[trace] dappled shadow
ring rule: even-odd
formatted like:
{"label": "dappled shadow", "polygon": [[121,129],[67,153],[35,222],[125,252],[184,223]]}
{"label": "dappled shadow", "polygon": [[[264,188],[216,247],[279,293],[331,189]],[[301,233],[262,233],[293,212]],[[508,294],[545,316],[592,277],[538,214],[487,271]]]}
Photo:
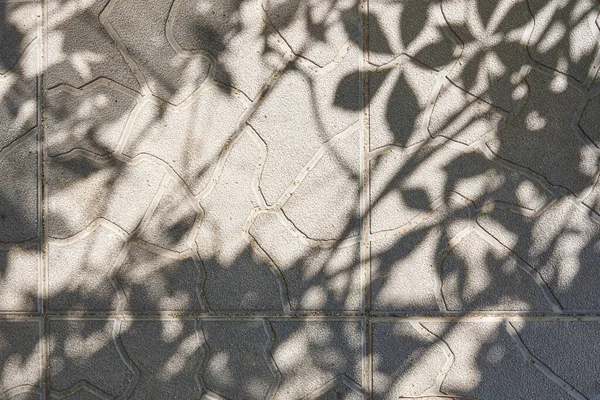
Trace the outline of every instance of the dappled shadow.
{"label": "dappled shadow", "polygon": [[[597,313],[599,209],[597,181],[599,148],[595,142],[598,54],[598,5],[590,0],[557,7],[531,1],[370,1],[366,8],[356,0],[305,1],[271,0],[142,2],[101,0],[83,3],[47,0],[44,18],[39,4],[0,0],[0,188],[0,398],[194,398],[200,396],[234,398],[345,398],[455,395],[470,398],[563,398],[562,390],[592,398],[595,390],[560,368],[543,343],[545,318]],[[39,24],[47,27],[42,53]],[[543,315],[536,323],[529,315]]]}

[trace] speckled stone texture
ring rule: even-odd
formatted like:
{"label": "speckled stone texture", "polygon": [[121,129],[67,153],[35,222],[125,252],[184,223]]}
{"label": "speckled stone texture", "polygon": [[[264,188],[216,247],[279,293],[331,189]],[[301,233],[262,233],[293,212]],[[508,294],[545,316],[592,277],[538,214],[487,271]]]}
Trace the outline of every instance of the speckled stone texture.
{"label": "speckled stone texture", "polygon": [[600,2],[591,0],[0,0],[0,399],[24,400],[167,399],[326,399],[600,400],[600,21]]}

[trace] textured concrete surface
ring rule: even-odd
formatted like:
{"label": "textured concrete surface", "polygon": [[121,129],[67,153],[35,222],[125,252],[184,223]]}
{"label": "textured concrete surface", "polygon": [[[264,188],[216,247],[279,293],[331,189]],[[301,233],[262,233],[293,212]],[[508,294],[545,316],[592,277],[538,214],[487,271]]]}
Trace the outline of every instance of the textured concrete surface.
{"label": "textured concrete surface", "polygon": [[327,399],[575,399],[600,400],[600,47],[600,2],[587,0],[0,0],[0,399]]}

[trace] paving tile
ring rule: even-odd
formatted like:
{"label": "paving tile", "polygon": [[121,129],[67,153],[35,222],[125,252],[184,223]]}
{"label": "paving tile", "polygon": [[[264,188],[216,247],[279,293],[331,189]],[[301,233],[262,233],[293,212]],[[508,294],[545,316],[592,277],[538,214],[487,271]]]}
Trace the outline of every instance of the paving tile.
{"label": "paving tile", "polygon": [[559,5],[555,4],[550,5],[543,1],[535,0],[528,3],[535,22],[535,25],[528,43],[528,49],[532,58],[545,66],[571,76],[583,83],[589,78],[593,78],[593,74],[589,75],[595,57],[599,49],[597,44],[598,28],[595,21],[598,14],[597,5],[594,1],[587,0],[576,2],[567,2]]}
{"label": "paving tile", "polygon": [[351,245],[343,247],[321,248],[314,246],[291,232],[289,227],[283,226],[278,218],[269,214],[260,214],[251,227],[250,233],[280,273],[286,292],[284,296],[289,302],[292,310],[357,311],[361,308],[359,246]]}
{"label": "paving tile", "polygon": [[372,150],[382,146],[393,144],[403,147],[414,145],[428,138],[425,123],[425,109],[433,94],[433,89],[437,78],[434,72],[405,62],[399,67],[389,71],[377,72],[370,75],[370,88],[371,96],[369,112],[370,116],[370,145]]}
{"label": "paving tile", "polygon": [[208,321],[201,322],[201,327],[206,345],[201,376],[205,390],[226,398],[264,399],[273,390],[277,389],[279,378],[278,372],[271,358],[270,349],[273,346],[269,324],[265,321]]}
{"label": "paving tile", "polygon": [[53,320],[48,323],[49,368],[48,383],[53,394],[57,396],[65,396],[75,394],[86,397],[116,397],[130,393],[135,382],[136,370],[131,363],[128,354],[124,352],[118,338],[120,320]]}
{"label": "paving tile", "polygon": [[266,28],[254,2],[241,0],[212,0],[200,3],[190,0],[179,1],[177,17],[173,31],[174,38],[185,51],[208,51],[217,61],[216,80],[242,91],[251,98],[255,98],[260,92],[263,85],[279,64],[283,53],[272,32]]}
{"label": "paving tile", "polygon": [[40,278],[39,273],[40,265],[39,256],[39,250],[36,246],[24,249],[15,248],[0,250],[0,312],[34,312],[38,311],[38,306],[37,302],[39,282]]}
{"label": "paving tile", "polygon": [[208,76],[210,65],[209,59],[201,55],[195,55],[189,56],[178,53],[170,42],[168,35],[172,35],[172,27],[166,24],[172,10],[171,4],[158,0],[129,0],[125,1],[112,2],[113,7],[106,12],[106,25],[110,25],[118,35],[118,39],[127,50],[127,54],[139,69],[153,94],[163,100],[173,104],[180,104],[196,90]]}
{"label": "paving tile", "polygon": [[[37,56],[36,52],[37,48],[35,44],[29,50],[22,53],[16,64],[10,66],[11,70],[4,76],[0,76],[0,131],[2,135],[0,139],[0,148],[5,149],[17,139],[21,137],[36,126],[37,118]],[[3,2],[0,7],[3,7]]]}
{"label": "paving tile", "polygon": [[330,62],[349,40],[357,41],[360,32],[359,25],[359,9],[357,0],[327,1],[269,0],[261,0],[261,6],[265,11],[269,20],[281,35],[286,44],[290,46],[294,53],[306,58],[321,67]]}
{"label": "paving tile", "polygon": [[33,130],[3,150],[0,155],[0,242],[9,243],[23,242],[38,237],[38,157],[37,130]]}
{"label": "paving tile", "polygon": [[190,249],[189,241],[193,239],[193,229],[198,216],[194,202],[190,197],[185,187],[177,183],[175,180],[171,179],[168,184],[162,197],[150,219],[141,232],[139,238],[145,241],[169,250],[180,252]]}
{"label": "paving tile", "polygon": [[203,289],[209,306],[213,311],[281,310],[280,293],[276,277],[270,270],[269,266],[254,253],[243,230],[250,213],[257,206],[259,201],[252,189],[252,184],[255,174],[254,167],[261,162],[259,157],[261,148],[246,132],[239,142],[233,145],[231,152],[225,164],[219,180],[208,197],[200,202],[205,214],[204,214],[196,240],[198,251],[205,273]]}
{"label": "paving tile", "polygon": [[362,377],[361,360],[362,347],[361,342],[360,322],[344,321],[311,322],[307,321],[271,321],[275,339],[275,344],[271,352],[274,361],[281,374],[281,382],[275,395],[277,399],[284,399],[320,396],[331,396],[331,392],[345,393],[347,387],[361,396]]}
{"label": "paving tile", "polygon": [[559,377],[580,393],[588,398],[596,398],[600,392],[600,386],[596,378],[598,374],[598,366],[595,361],[600,351],[597,338],[600,333],[600,327],[598,322],[546,322],[522,321],[512,323],[524,345],[531,354]]}
{"label": "paving tile", "polygon": [[406,224],[418,215],[428,210],[433,202],[454,192],[473,202],[477,208],[493,202],[507,203],[532,210],[541,205],[550,196],[538,183],[521,174],[512,171],[492,162],[481,152],[463,152],[445,145],[438,145],[419,149],[413,152],[391,152],[371,161],[371,228],[372,232],[394,229]]}
{"label": "paving tile", "polygon": [[386,64],[403,54],[407,55],[431,67],[439,70],[451,60],[455,45],[443,30],[443,26],[440,22],[439,3],[432,1],[420,1],[398,2],[391,0],[376,0],[369,3],[368,25],[369,29],[369,62],[378,65]]}
{"label": "paving tile", "polygon": [[328,151],[324,155],[311,170],[286,203],[282,206],[283,211],[296,227],[310,238],[321,240],[344,238],[359,235],[359,198],[360,188],[359,181],[361,148],[357,131]]}
{"label": "paving tile", "polygon": [[595,290],[599,277],[596,264],[598,250],[595,244],[599,233],[598,226],[587,215],[566,200],[560,200],[538,215],[528,217],[505,211],[496,211],[477,219],[480,225],[505,246],[513,251],[530,266],[541,274],[543,279],[564,310],[595,310],[600,307],[597,298],[591,295]]}
{"label": "paving tile", "polygon": [[451,0],[442,2],[443,15],[449,26],[462,44],[462,51],[448,76],[450,80],[461,88],[491,104],[509,112],[519,106],[513,94],[518,85],[517,77],[521,68],[527,61],[526,52],[521,43],[523,36],[529,34],[528,25],[531,18],[526,4],[517,0],[502,0],[490,2],[475,2],[467,0]]}
{"label": "paving tile", "polygon": [[[595,154],[578,140],[575,133],[569,129],[575,111],[575,107],[580,100],[580,94],[570,86],[564,86],[561,77],[549,78],[536,71],[532,71],[526,78],[530,91],[526,105],[515,120],[500,132],[499,136],[488,144],[493,151],[502,158],[531,170],[545,177],[550,183],[566,188],[574,193],[578,193],[593,183],[597,168]],[[556,103],[565,104],[558,109],[553,108]]]}
{"label": "paving tile", "polygon": [[219,90],[215,89],[206,92],[189,104],[165,109],[165,105],[151,102],[144,106],[132,128],[124,150],[125,154],[134,157],[141,154],[151,154],[169,165],[184,181],[194,194],[198,194],[208,184],[221,151],[229,144],[238,127],[238,121],[243,111],[244,104],[233,97]]}
{"label": "paving tile", "polygon": [[104,155],[115,151],[131,112],[136,103],[134,98],[114,88],[103,86],[89,86],[79,91],[52,91],[52,95],[47,95],[45,107],[45,131],[47,139],[48,155],[54,156],[66,153],[74,149],[83,149],[100,155]]}
{"label": "paving tile", "polygon": [[124,244],[123,238],[107,227],[101,226],[75,241],[55,242],[49,244],[48,255],[48,308],[53,311],[77,310],[82,311],[106,311],[115,310],[118,304],[117,294],[112,276],[112,270]]}
{"label": "paving tile", "polygon": [[23,53],[32,43],[36,39],[40,13],[39,3],[35,1],[28,1],[10,2],[4,1],[0,3],[0,14],[2,17],[0,24],[0,35],[3,39],[0,48],[0,74],[4,74],[9,70],[15,67],[21,58]]}
{"label": "paving tile", "polygon": [[121,326],[120,336],[123,346],[132,362],[139,370],[139,380],[128,398],[133,399],[164,398],[199,398],[200,394],[196,380],[201,352],[201,343],[194,327],[194,321],[173,320],[169,321],[125,321]]}
{"label": "paving tile", "polygon": [[40,343],[40,326],[38,322],[29,322],[5,321],[0,322],[0,360],[2,360],[2,375],[0,379],[0,393],[14,399],[11,394],[20,399],[28,399],[26,394],[17,394],[22,391],[35,392],[39,392],[42,376],[41,362],[42,358]]}
{"label": "paving tile", "polygon": [[163,255],[150,252],[134,245],[130,249],[126,258],[115,275],[122,287],[125,295],[124,309],[128,311],[148,312],[159,311],[182,311],[193,312],[202,310],[199,299],[199,287],[200,281],[198,267],[191,258],[183,259],[170,258]]}
{"label": "paving tile", "polygon": [[136,165],[130,165],[111,159],[106,162],[93,161],[83,157],[78,157],[69,160],[54,162],[48,167],[47,178],[49,208],[48,223],[48,234],[53,237],[67,237],[83,230],[97,218],[104,218],[130,233],[137,227],[156,192],[164,173],[154,162],[142,162]]}
{"label": "paving tile", "polygon": [[250,117],[249,123],[265,141],[268,147],[268,154],[261,177],[261,190],[268,203],[274,203],[291,183],[323,143],[342,133],[359,120],[360,98],[358,68],[358,52],[352,49],[336,68],[325,74],[316,74],[297,63],[290,63],[265,100]]}
{"label": "paving tile", "polygon": [[468,213],[463,204],[449,199],[448,203],[438,208],[422,221],[413,227],[373,242],[371,246],[371,300],[373,309],[377,311],[438,311],[443,304],[443,299],[436,281],[443,251],[452,237],[468,226]]}
{"label": "paving tile", "polygon": [[48,0],[47,5],[47,23],[48,31],[46,49],[47,59],[45,84],[47,88],[52,88],[61,84],[66,84],[76,87],[80,87],[99,78],[107,78],[117,83],[133,90],[140,90],[139,84],[118,47],[109,34],[100,18],[101,14],[107,7],[109,0],[96,0],[81,2],[73,2],[66,0]]}

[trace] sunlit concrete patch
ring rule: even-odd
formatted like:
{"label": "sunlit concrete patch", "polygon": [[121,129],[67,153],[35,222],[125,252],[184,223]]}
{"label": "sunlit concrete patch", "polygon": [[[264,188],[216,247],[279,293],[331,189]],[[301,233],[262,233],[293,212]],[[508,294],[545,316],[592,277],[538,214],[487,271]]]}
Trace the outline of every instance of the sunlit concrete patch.
{"label": "sunlit concrete patch", "polygon": [[488,311],[519,311],[530,310],[552,312],[551,304],[547,302],[541,289],[537,287],[534,280],[519,264],[519,259],[506,248],[501,246],[497,248],[493,247],[475,234],[470,234],[454,247],[451,252],[443,261],[441,266],[442,290],[448,309],[455,311],[467,310]]}
{"label": "sunlit concrete patch", "polygon": [[165,254],[156,254],[134,245],[130,248],[127,256],[115,275],[122,287],[125,295],[125,302],[123,309],[128,311],[149,312],[161,311],[192,312],[198,312],[202,311],[199,298],[199,290],[200,280],[198,268],[191,258],[181,259],[169,257]]}
{"label": "sunlit concrete patch", "polygon": [[271,352],[276,365],[281,373],[281,382],[275,395],[275,399],[285,399],[323,396],[333,389],[347,386],[354,392],[361,394],[362,382],[361,354],[362,350],[360,326],[360,322],[348,321],[272,321],[271,324],[274,332],[275,344]]}
{"label": "sunlit concrete patch", "polygon": [[0,311],[9,312],[34,312],[38,310],[37,301],[40,263],[37,257],[39,250],[36,246],[25,249],[14,248],[0,250]]}
{"label": "sunlit concrete patch", "polygon": [[535,26],[528,44],[528,49],[533,59],[550,68],[571,76],[581,83],[594,76],[589,76],[589,72],[598,51],[598,28],[596,24],[596,18],[598,14],[597,2],[590,0],[586,0],[574,2],[548,2],[541,0],[533,0],[528,2],[535,21]]}
{"label": "sunlit concrete patch", "polygon": [[178,53],[169,43],[165,29],[172,3],[158,0],[139,0],[113,1],[114,7],[107,11],[106,20],[116,32],[120,41],[127,49],[128,55],[136,64],[154,95],[173,104],[178,104],[182,102],[201,86],[203,81],[208,77],[210,65],[209,59],[201,55],[186,56]]}
{"label": "sunlit concrete patch", "polygon": [[217,89],[213,89],[202,94],[191,103],[177,107],[165,107],[165,105],[151,102],[144,106],[133,125],[123,152],[131,156],[142,154],[150,154],[167,163],[184,181],[195,195],[205,188],[211,178],[221,152],[228,149],[232,138],[238,127],[238,123],[245,105],[232,96]]}
{"label": "sunlit concrete patch", "polygon": [[597,266],[598,252],[597,240],[600,234],[600,227],[586,215],[587,214],[567,200],[560,200],[538,215],[529,217],[506,211],[497,210],[485,216],[478,218],[478,223],[489,233],[515,253],[533,268],[539,272],[565,310],[600,310],[600,303],[597,297],[591,294],[596,292],[600,276]]}
{"label": "sunlit concrete patch", "polygon": [[408,1],[400,2],[393,0],[376,0],[369,3],[368,27],[369,31],[369,62],[379,65],[386,64],[402,54],[410,56],[427,65],[439,70],[447,64],[451,59],[455,46],[444,32],[443,27],[444,22],[440,19],[439,2],[430,0],[424,1]]}
{"label": "sunlit concrete patch", "polygon": [[105,320],[79,320],[53,320],[48,323],[49,368],[48,383],[54,398],[79,393],[86,398],[105,397],[118,397],[131,391],[131,387],[135,385],[137,371],[128,364],[129,358],[122,350],[117,334],[120,321],[111,319]]}
{"label": "sunlit concrete patch", "polygon": [[37,131],[36,128],[0,152],[0,242],[21,242],[38,237],[38,160]]}
{"label": "sunlit concrete patch", "polygon": [[425,112],[428,104],[430,103],[437,77],[434,71],[421,68],[410,63],[406,62],[400,66],[390,71],[375,72],[370,75],[370,86],[371,96],[369,112],[370,116],[370,147],[374,149],[386,145],[393,144],[403,147],[410,146],[421,142],[429,137],[427,130]]}
{"label": "sunlit concrete patch", "polygon": [[600,373],[597,360],[600,355],[600,347],[597,343],[600,335],[600,326],[598,322],[549,322],[520,321],[511,323],[517,331],[520,338],[531,354],[546,366],[555,374],[587,398],[596,399],[600,393],[600,388],[597,378]]}
{"label": "sunlit concrete patch", "polygon": [[438,208],[413,227],[405,229],[394,235],[374,241],[371,245],[371,285],[373,309],[379,311],[438,311],[443,303],[438,282],[439,266],[442,261],[440,257],[448,245],[449,240],[468,226],[468,212],[464,205],[450,199],[446,203]]}
{"label": "sunlit concrete patch", "polygon": [[517,77],[523,64],[527,62],[523,39],[530,32],[529,25],[530,17],[526,3],[518,0],[481,1],[461,0],[447,0],[442,2],[442,10],[450,27],[462,41],[464,48],[448,76],[451,81],[463,89],[493,105],[510,112],[516,105],[513,93],[518,83]]}
{"label": "sunlit concrete patch", "polygon": [[83,149],[100,155],[104,155],[115,151],[130,115],[136,103],[135,99],[116,89],[105,86],[95,86],[78,91],[70,90],[53,91],[51,96],[47,96],[45,108],[45,130],[48,154],[52,156],[66,153],[74,149]]}
{"label": "sunlit concrete patch", "polygon": [[358,131],[333,147],[319,160],[282,208],[284,212],[297,228],[309,237],[315,239],[334,239],[351,237],[359,234],[359,196],[360,188],[359,184],[361,147],[359,141]]}
{"label": "sunlit concrete patch", "polygon": [[321,67],[332,61],[340,49],[349,41],[357,41],[360,34],[359,15],[359,0],[310,0],[306,1],[288,0],[262,0],[261,2],[269,20],[295,54],[306,58]]}
{"label": "sunlit concrete patch", "polygon": [[94,161],[82,157],[52,162],[47,168],[49,213],[48,214],[48,234],[53,237],[66,237],[81,231],[97,218],[105,218],[130,233],[137,227],[156,192],[164,172],[151,162],[141,162],[136,165],[130,165],[111,159],[104,163]]}
{"label": "sunlit concrete patch", "polygon": [[202,2],[183,0],[178,2],[177,18],[173,30],[175,40],[187,51],[207,51],[218,61],[215,79],[242,91],[252,99],[258,95],[264,83],[275,69],[280,61],[283,53],[271,31],[267,29],[256,9],[256,1],[248,0],[213,0]]}
{"label": "sunlit concrete patch", "polygon": [[198,250],[205,272],[204,289],[209,307],[214,311],[281,310],[282,306],[275,274],[270,271],[269,266],[256,256],[243,234],[243,226],[251,211],[259,204],[251,186],[255,175],[255,170],[260,162],[260,148],[246,133],[234,145],[221,173],[219,180],[209,196],[200,202],[204,213],[196,240]]}
{"label": "sunlit concrete patch", "polygon": [[110,0],[92,0],[80,1],[58,0],[50,0],[46,2],[47,12],[47,27],[48,31],[46,47],[47,61],[45,79],[45,84],[48,89],[61,84],[68,84],[75,87],[80,87],[103,76],[133,90],[140,90],[139,84],[119,50],[117,45],[111,38],[98,18]]}
{"label": "sunlit concrete patch", "polygon": [[83,237],[49,244],[48,253],[48,306],[50,310],[55,311],[75,310],[80,311],[107,311],[116,310],[118,303],[117,293],[112,282],[112,270],[121,249],[124,244],[124,239],[109,228],[100,226]]}
{"label": "sunlit concrete patch", "polygon": [[539,184],[525,176],[509,170],[490,160],[479,151],[463,152],[446,145],[438,145],[407,152],[392,152],[371,160],[371,228],[373,232],[394,229],[408,222],[413,218],[429,209],[431,203],[445,194],[457,193],[473,202],[477,208],[495,201],[511,204],[528,209],[534,209],[544,202],[548,195]]}
{"label": "sunlit concrete patch", "polygon": [[269,334],[265,329],[265,322],[259,320],[253,321],[215,321],[207,320],[201,322],[201,331],[204,337],[205,347],[203,366],[200,372],[203,385],[205,390],[226,398],[262,399],[267,398],[268,394],[277,389],[279,379],[278,370],[272,370],[273,366],[269,350],[272,345],[272,340],[270,336],[270,328],[266,324]]}
{"label": "sunlit concrete patch", "polygon": [[559,388],[532,364],[523,357],[517,346],[503,326],[501,322],[467,323],[422,323],[425,328],[445,342],[455,358],[441,385],[441,392],[455,395],[496,400],[511,398],[516,399],[541,398],[565,400],[571,398]]}
{"label": "sunlit concrete patch", "polygon": [[326,311],[358,311],[361,305],[360,280],[359,246],[351,245],[344,247],[321,248],[312,246],[304,239],[295,235],[272,214],[261,214],[257,218],[251,228],[250,233],[280,272],[284,280],[290,304],[292,310],[301,311],[319,310]]}
{"label": "sunlit concrete patch", "polygon": [[37,59],[36,55],[37,45],[32,45],[22,56],[18,64],[10,67],[14,68],[5,76],[0,75],[0,149],[6,148],[15,140],[20,137],[36,126],[37,116]]}
{"label": "sunlit concrete patch", "polygon": [[38,322],[1,321],[0,326],[0,360],[2,360],[2,373],[0,377],[0,394],[9,398],[20,396],[24,399],[29,399],[26,394],[18,394],[25,392],[36,392],[40,393],[42,376],[41,375],[40,362],[42,357],[40,343],[40,326]]}
{"label": "sunlit concrete patch", "polygon": [[175,180],[171,179],[167,185],[166,189],[159,202],[156,209],[138,237],[143,240],[169,250],[180,252],[186,251],[190,248],[189,241],[194,239],[190,237],[193,232],[198,215],[197,206],[190,197],[185,188],[178,184]]}
{"label": "sunlit concrete patch", "polygon": [[359,89],[358,59],[359,53],[355,50],[351,50],[336,68],[325,74],[314,73],[297,63],[290,63],[264,101],[252,115],[249,120],[250,124],[266,142],[268,146],[268,153],[261,179],[261,190],[269,203],[273,203],[293,181],[295,177],[321,145],[350,126],[359,119],[361,93]]}
{"label": "sunlit concrete patch", "polygon": [[415,329],[413,325],[419,323],[400,322],[402,323],[379,323],[373,324],[372,356],[373,360],[373,391],[375,399],[383,399],[398,398],[402,396],[418,396],[428,391],[435,383],[439,372],[447,362],[444,352],[435,343]]}
{"label": "sunlit concrete patch", "polygon": [[128,399],[175,398],[188,399],[200,397],[200,390],[196,382],[196,376],[201,355],[201,343],[195,329],[193,320],[179,320],[145,321],[124,321],[121,326],[120,335],[124,349],[134,365],[139,368],[139,380]]}

